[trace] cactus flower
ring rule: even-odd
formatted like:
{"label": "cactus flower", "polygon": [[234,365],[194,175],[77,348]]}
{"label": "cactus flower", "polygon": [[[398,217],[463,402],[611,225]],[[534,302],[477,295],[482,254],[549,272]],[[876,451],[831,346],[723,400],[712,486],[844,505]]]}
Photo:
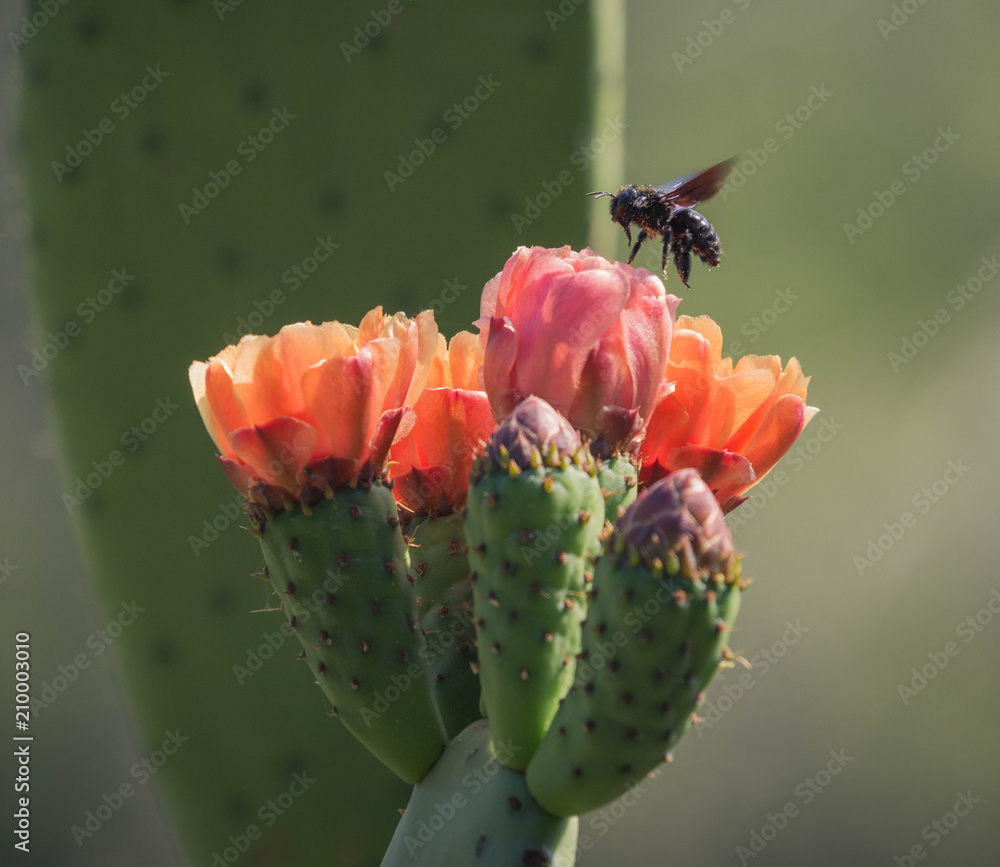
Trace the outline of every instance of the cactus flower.
{"label": "cactus flower", "polygon": [[278,512],[285,500],[315,503],[327,488],[337,489],[364,474],[379,475],[392,442],[404,434],[412,421],[412,410],[428,377],[438,343],[433,312],[425,311],[412,320],[399,313],[388,317],[379,306],[366,315],[358,328],[336,322],[285,325],[275,337],[248,335],[205,362],[193,362],[188,375],[204,423],[221,454],[220,460],[231,481],[247,498]]}
{"label": "cactus flower", "polygon": [[673,316],[680,299],[666,294],[661,280],[649,272],[605,259],[588,249],[578,252],[567,246],[555,249],[519,247],[500,271],[484,288],[478,325],[484,350],[483,380],[496,420],[503,420],[524,398],[534,395],[545,399],[585,436],[593,440],[592,450],[598,457],[627,449],[640,434],[656,404],[669,389],[664,376],[670,347]]}
{"label": "cactus flower", "polygon": [[734,365],[731,358],[721,358],[722,336],[720,327],[707,316],[677,318],[666,377],[675,387],[653,411],[640,452],[642,464],[640,483],[648,485],[680,468],[697,468],[726,513],[747,499],[742,495],[772,469],[818,410],[805,404],[809,376],[805,377],[797,360],[793,357],[783,369],[778,356],[744,356]]}
{"label": "cactus flower", "polygon": [[399,504],[414,513],[448,514],[465,503],[468,486],[468,477],[474,455],[496,426],[486,394],[479,387],[479,369],[482,362],[482,348],[477,337],[466,331],[454,336],[446,350],[443,336],[439,336],[439,349],[432,363],[426,385],[415,405],[416,420],[408,433],[392,446],[390,453],[390,474],[394,482],[394,493]]}

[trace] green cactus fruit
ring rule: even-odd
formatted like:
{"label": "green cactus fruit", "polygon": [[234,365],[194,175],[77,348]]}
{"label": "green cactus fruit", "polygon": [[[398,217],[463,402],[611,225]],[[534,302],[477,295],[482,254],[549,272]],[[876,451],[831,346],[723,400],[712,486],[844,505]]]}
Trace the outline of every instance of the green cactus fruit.
{"label": "green cactus fruit", "polygon": [[575,430],[549,405],[536,397],[522,402],[491,437],[472,471],[466,510],[466,529],[473,586],[481,683],[491,727],[498,740],[514,743],[519,749],[500,758],[511,768],[522,771],[543,737],[560,701],[572,683],[575,657],[580,648],[580,625],[586,614],[586,584],[603,525],[604,505],[594,465]]}
{"label": "green cactus fruit", "polygon": [[620,519],[596,568],[591,599],[575,681],[527,770],[528,785],[537,801],[555,815],[568,816],[588,812],[615,799],[658,766],[689,725],[693,708],[727,653],[726,642],[738,610],[742,587],[729,529],[714,497],[695,470],[679,470],[650,488]]}
{"label": "green cactus fruit", "polygon": [[598,479],[605,502],[605,518],[613,525],[622,513],[626,509],[635,501],[637,494],[637,468],[629,458],[621,455],[615,455],[598,462]]}
{"label": "green cactus fruit", "polygon": [[284,613],[304,648],[302,656],[334,707],[333,713],[382,762],[405,781],[413,783],[422,778],[440,754],[446,738],[436,705],[423,637],[416,625],[415,599],[409,573],[409,551],[399,525],[394,497],[379,479],[343,489],[307,510],[297,506],[270,516],[257,506],[250,507],[266,562],[268,578],[281,599]]}
{"label": "green cactus fruit", "polygon": [[416,516],[408,529],[411,549],[419,623],[424,633],[437,702],[448,737],[455,736],[480,717],[480,683],[474,669],[476,664],[475,632],[472,611],[472,593],[463,520],[458,513],[436,517]]}
{"label": "green cactus fruit", "polygon": [[575,864],[578,832],[578,818],[557,818],[540,808],[530,795],[523,774],[505,768],[503,758],[517,748],[510,740],[492,739],[488,722],[478,720],[457,736],[425,779],[415,787],[381,867],[497,867],[567,865]]}

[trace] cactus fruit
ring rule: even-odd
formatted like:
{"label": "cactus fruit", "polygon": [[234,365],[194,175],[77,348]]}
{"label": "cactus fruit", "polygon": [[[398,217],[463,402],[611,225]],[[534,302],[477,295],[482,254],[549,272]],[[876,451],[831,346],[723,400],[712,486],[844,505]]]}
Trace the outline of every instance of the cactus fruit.
{"label": "cactus fruit", "polygon": [[273,515],[252,504],[251,515],[260,537],[269,580],[282,601],[283,611],[304,648],[302,656],[333,705],[335,714],[368,749],[403,780],[413,783],[422,778],[440,754],[446,739],[434,696],[422,633],[416,627],[415,597],[410,582],[408,548],[399,526],[395,501],[389,488],[378,479],[342,489],[308,509],[297,506]]}
{"label": "cactus fruit", "polygon": [[578,832],[578,818],[557,818],[540,808],[531,797],[523,775],[505,767],[501,759],[517,748],[509,741],[492,741],[488,722],[478,720],[457,736],[425,779],[415,787],[381,867],[497,867],[567,865],[575,864]]}
{"label": "cactus fruit", "polygon": [[572,681],[575,657],[580,648],[580,625],[586,614],[586,584],[603,526],[604,503],[592,458],[569,423],[541,398],[528,398],[494,432],[472,472],[466,510],[466,524],[473,589],[481,683],[491,727],[498,741],[515,743],[517,751],[499,756],[510,768],[524,770]]}
{"label": "cactus fruit", "polygon": [[456,735],[479,718],[480,686],[474,667],[477,660],[472,610],[472,584],[470,579],[464,525],[460,515],[454,513],[439,517],[416,516],[408,528],[420,626],[426,638],[427,658],[433,679],[435,694],[448,737]]}
{"label": "cactus fruit", "polygon": [[646,491],[619,521],[596,568],[589,611],[575,682],[527,769],[528,785],[538,803],[555,815],[570,816],[590,811],[612,800],[657,767],[688,726],[695,704],[725,655],[727,637],[737,613],[742,587],[729,529],[713,495],[694,469],[675,472]]}

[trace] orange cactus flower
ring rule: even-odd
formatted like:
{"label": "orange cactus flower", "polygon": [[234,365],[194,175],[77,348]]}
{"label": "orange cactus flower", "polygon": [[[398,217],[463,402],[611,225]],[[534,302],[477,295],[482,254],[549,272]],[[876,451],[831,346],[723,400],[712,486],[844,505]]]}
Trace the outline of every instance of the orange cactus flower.
{"label": "orange cactus flower", "polygon": [[666,377],[675,387],[653,411],[640,452],[640,483],[648,485],[680,468],[696,468],[727,513],[747,499],[742,495],[765,476],[792,445],[806,424],[818,410],[805,404],[809,377],[803,376],[798,360],[791,358],[783,370],[778,356],[745,356],[734,365],[731,358],[722,358],[722,331],[710,317],[679,316],[675,326]]}
{"label": "orange cactus flower", "polygon": [[525,398],[534,394],[548,402],[585,436],[593,439],[592,450],[599,456],[626,449],[640,436],[652,410],[668,389],[664,376],[669,353],[674,313],[680,299],[666,294],[661,280],[650,272],[605,259],[588,249],[578,252],[566,247],[554,249],[519,247],[501,270],[484,288],[478,325],[484,349],[483,382],[496,418],[501,421]]}
{"label": "orange cactus flower", "polygon": [[331,321],[316,326],[308,322],[285,326],[273,337],[247,335],[206,362],[193,362],[189,372],[193,392],[204,422],[221,454],[220,460],[228,476],[240,492],[263,507],[280,511],[286,498],[311,505],[330,488],[334,490],[359,478],[380,474],[392,442],[404,434],[413,421],[412,407],[417,401],[430,372],[439,337],[432,312],[426,311],[411,320],[400,313],[387,317],[379,306],[365,316],[359,328]]}
{"label": "orange cactus flower", "polygon": [[454,335],[446,350],[443,336],[439,336],[439,350],[432,363],[426,386],[415,406],[416,420],[409,432],[391,447],[390,454],[390,472],[397,501],[403,507],[415,513],[432,514],[447,514],[461,507],[466,499],[469,473],[474,455],[496,426],[486,393],[479,388],[479,373],[483,352],[478,338],[467,331]]}

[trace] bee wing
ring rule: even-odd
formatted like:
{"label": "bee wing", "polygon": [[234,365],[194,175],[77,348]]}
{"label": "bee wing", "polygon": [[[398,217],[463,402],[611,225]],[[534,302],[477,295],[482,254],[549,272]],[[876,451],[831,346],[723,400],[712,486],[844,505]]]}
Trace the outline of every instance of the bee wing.
{"label": "bee wing", "polygon": [[734,157],[701,171],[688,173],[658,188],[667,200],[675,203],[680,207],[692,207],[716,195],[722,187],[728,174],[738,159]]}

